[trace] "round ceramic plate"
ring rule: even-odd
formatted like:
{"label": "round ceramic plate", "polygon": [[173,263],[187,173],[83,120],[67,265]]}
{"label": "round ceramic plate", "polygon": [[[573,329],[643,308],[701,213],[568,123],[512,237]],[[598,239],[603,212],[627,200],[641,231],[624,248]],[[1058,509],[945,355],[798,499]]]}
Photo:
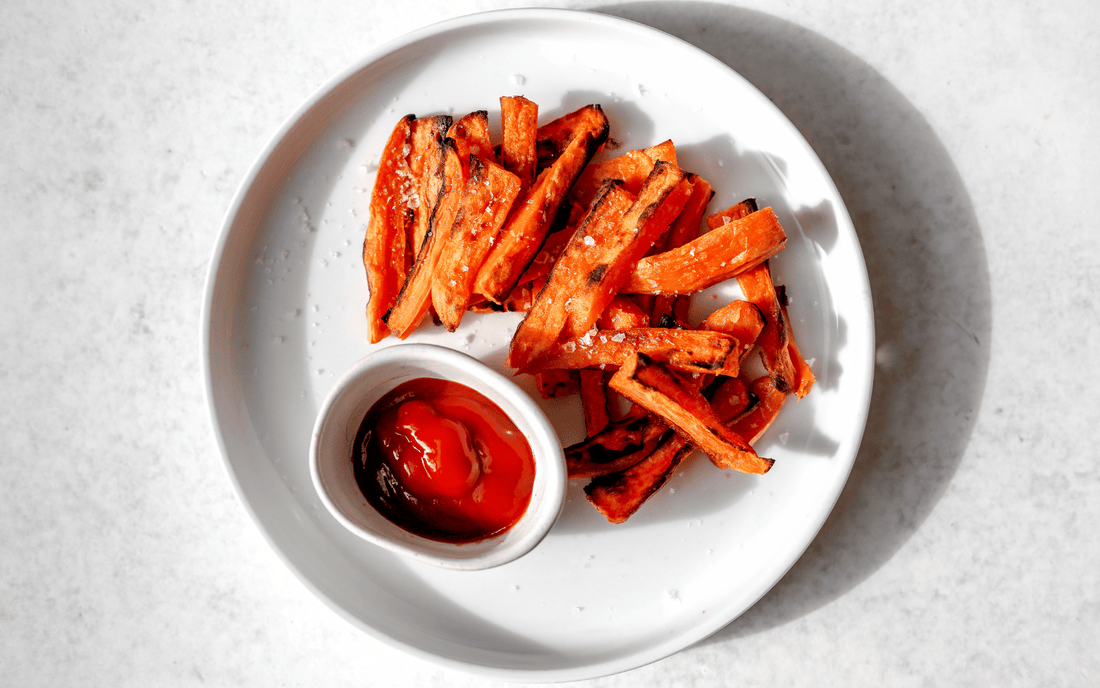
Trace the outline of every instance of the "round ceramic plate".
{"label": "round ceramic plate", "polygon": [[[873,322],[865,267],[849,215],[820,161],[788,120],[742,77],[693,46],[644,26],[601,15],[559,10],[510,10],[463,17],[428,27],[384,46],[342,72],[293,114],[256,161],[227,214],[208,278],[204,324],[207,389],[215,436],[242,501],[275,550],[314,593],[369,635],[425,659],[479,675],[518,681],[572,681],[631,669],[674,653],[725,626],[765,594],[800,556],[826,519],[849,473],[864,428],[873,371]],[[776,462],[769,474],[757,477],[720,471],[697,454],[626,524],[611,526],[585,501],[581,484],[571,484],[564,514],[545,540],[528,557],[480,573],[446,571],[400,558],[348,534],[322,507],[309,479],[310,432],[321,402],[339,375],[370,350],[363,313],[368,292],[361,257],[367,202],[380,149],[400,116],[487,110],[499,128],[499,96],[519,93],[538,103],[542,123],[590,102],[604,106],[619,153],[672,138],[682,167],[704,176],[716,189],[713,211],[750,196],[775,209],[789,236],[787,247],[772,261],[774,278],[788,289],[793,330],[819,381],[805,400],[790,400],[756,449]],[[517,314],[469,315],[455,334],[426,323],[408,340],[442,344],[469,353],[500,370]],[[580,439],[584,429],[576,400],[541,401],[565,445]],[[724,285],[695,297],[697,316],[737,297],[736,286]]]}

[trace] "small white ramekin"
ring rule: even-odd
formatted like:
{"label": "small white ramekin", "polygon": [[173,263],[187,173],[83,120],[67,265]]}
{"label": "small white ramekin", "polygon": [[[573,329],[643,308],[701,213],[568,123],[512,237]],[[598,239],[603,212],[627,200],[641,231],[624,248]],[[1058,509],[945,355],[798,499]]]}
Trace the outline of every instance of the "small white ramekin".
{"label": "small white ramekin", "polygon": [[[318,495],[330,513],[351,532],[373,543],[425,563],[451,569],[466,570],[486,569],[510,562],[532,550],[547,534],[559,516],[564,504],[567,479],[563,450],[555,430],[535,401],[512,381],[472,357],[448,348],[425,344],[399,344],[366,355],[339,379],[321,406],[315,425],[310,449],[311,475]],[[464,384],[486,396],[503,410],[527,438],[534,456],[535,474],[532,497],[524,515],[512,528],[494,537],[467,544],[444,543],[415,535],[387,520],[365,499],[355,479],[352,460],[354,440],[366,413],[384,394],[407,380],[426,377],[441,378]]]}

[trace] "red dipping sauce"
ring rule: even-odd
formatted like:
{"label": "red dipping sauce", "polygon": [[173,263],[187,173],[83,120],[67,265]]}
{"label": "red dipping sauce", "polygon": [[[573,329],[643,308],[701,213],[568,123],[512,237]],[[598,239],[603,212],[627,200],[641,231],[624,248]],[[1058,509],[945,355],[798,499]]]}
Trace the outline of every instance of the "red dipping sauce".
{"label": "red dipping sauce", "polygon": [[370,503],[390,521],[410,532],[430,539],[459,544],[482,540],[506,531],[520,519],[530,502],[535,472],[534,461],[529,443],[513,422],[498,406],[479,392],[457,382],[432,378],[419,378],[402,383],[379,400],[366,414],[353,446],[353,468],[359,488]]}

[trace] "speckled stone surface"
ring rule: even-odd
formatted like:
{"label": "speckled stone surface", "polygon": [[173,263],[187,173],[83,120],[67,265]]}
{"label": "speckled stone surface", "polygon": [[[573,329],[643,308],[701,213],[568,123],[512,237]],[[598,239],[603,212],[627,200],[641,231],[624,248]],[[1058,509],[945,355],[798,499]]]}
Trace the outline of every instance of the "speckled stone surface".
{"label": "speckled stone surface", "polygon": [[[1093,436],[1100,417],[1100,321],[1095,294],[1100,290],[1100,134],[1095,126],[1100,110],[1100,10],[1094,2],[825,3],[793,2],[570,4],[632,19],[680,36],[734,67],[777,103],[815,148],[845,198],[865,251],[875,302],[878,367],[867,433],[848,486],[819,536],[793,569],[752,609],[708,640],[655,664],[590,683],[601,686],[1090,686],[1100,684],[1100,538],[1100,457]],[[424,664],[367,638],[313,597],[272,552],[237,500],[212,438],[203,396],[200,310],[210,254],[232,194],[267,139],[304,98],[343,66],[374,46],[433,20],[515,4],[479,0],[262,3],[37,3],[8,1],[0,27],[0,196],[7,219],[0,233],[0,385],[6,398],[0,417],[0,684],[18,686],[476,686],[487,682]]]}

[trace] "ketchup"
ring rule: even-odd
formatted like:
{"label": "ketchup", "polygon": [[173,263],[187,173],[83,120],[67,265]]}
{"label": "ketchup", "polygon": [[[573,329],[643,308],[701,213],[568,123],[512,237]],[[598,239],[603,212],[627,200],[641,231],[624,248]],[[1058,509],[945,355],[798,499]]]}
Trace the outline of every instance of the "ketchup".
{"label": "ketchup", "polygon": [[359,488],[370,503],[388,519],[411,533],[439,541],[461,544],[482,540],[506,531],[520,519],[530,502],[535,470],[530,445],[511,419],[487,397],[461,383],[433,378],[419,378],[402,383],[379,400],[367,413],[358,432],[353,449],[354,472]]}

